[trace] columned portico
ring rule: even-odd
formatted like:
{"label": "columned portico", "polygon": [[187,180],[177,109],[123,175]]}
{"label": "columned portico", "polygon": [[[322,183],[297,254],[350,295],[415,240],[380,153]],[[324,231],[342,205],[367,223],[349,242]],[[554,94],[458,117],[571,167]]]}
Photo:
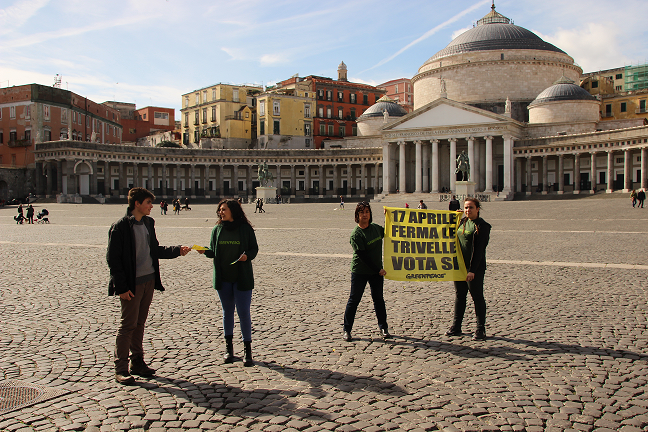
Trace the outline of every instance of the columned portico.
{"label": "columned portico", "polygon": [[415,193],[422,193],[422,144],[421,140],[416,140],[415,143]]}
{"label": "columned portico", "polygon": [[434,139],[430,142],[432,142],[432,160],[430,168],[430,173],[432,177],[432,188],[431,193],[439,193],[439,139]]}
{"label": "columned portico", "polygon": [[402,140],[398,142],[399,152],[399,184],[398,188],[400,193],[407,193],[406,184],[406,142]]}
{"label": "columned portico", "polygon": [[573,189],[573,193],[575,194],[579,194],[580,192],[580,154],[576,153],[578,154],[574,154],[574,168]]}
{"label": "columned portico", "polygon": [[450,176],[450,189],[453,193],[456,189],[456,173],[455,175],[457,153],[456,149],[457,139],[455,138],[449,138],[450,148],[449,166]]}

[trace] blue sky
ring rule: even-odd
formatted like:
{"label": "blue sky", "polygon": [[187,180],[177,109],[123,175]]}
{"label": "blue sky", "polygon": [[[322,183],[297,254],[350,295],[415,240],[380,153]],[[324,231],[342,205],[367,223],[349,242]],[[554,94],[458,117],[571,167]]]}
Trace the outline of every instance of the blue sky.
{"label": "blue sky", "polygon": [[[489,11],[492,0],[405,0],[398,2],[367,0],[329,1],[193,0],[0,0],[0,87],[36,83],[52,86],[56,74],[62,75],[62,87],[98,102],[113,100],[136,103],[138,108],[150,105],[176,108],[178,120],[182,94],[220,82],[239,84],[271,84],[297,74],[337,77],[337,66],[342,60],[348,65],[350,81],[378,84],[395,78],[412,77],[424,62]],[[648,15],[648,0],[622,0],[612,3],[608,0],[496,0],[496,10],[567,52],[586,72],[648,62],[648,41],[645,19]]]}

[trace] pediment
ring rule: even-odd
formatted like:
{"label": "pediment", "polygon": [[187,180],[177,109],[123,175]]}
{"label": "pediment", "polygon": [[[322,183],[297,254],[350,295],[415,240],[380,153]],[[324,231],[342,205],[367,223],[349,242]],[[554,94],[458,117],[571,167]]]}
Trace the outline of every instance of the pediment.
{"label": "pediment", "polygon": [[479,124],[500,123],[510,122],[511,118],[467,105],[445,99],[438,99],[423,107],[422,107],[383,129],[383,131],[392,131],[408,129],[414,129],[474,125]]}

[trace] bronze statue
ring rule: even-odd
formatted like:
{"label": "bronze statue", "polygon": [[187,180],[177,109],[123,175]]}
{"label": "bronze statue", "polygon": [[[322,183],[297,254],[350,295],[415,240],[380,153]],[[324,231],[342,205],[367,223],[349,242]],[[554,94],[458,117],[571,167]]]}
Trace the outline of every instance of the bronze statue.
{"label": "bronze statue", "polygon": [[268,166],[266,162],[262,163],[264,164],[258,163],[258,179],[260,184],[265,187],[267,185],[268,181],[273,181],[274,179],[273,174],[269,172]]}
{"label": "bronze statue", "polygon": [[463,151],[457,156],[456,163],[457,167],[454,174],[462,172],[462,177],[460,181],[468,181],[470,178],[470,162],[467,153]]}

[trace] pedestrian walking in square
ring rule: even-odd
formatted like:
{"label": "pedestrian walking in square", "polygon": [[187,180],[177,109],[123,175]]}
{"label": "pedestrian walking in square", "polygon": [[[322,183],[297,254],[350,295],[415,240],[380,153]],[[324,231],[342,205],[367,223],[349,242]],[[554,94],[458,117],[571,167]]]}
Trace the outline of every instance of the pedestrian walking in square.
{"label": "pedestrian walking in square", "polygon": [[[128,208],[125,216],[113,223],[109,231],[109,239],[107,253],[107,262],[110,270],[109,295],[119,295],[121,307],[121,320],[117,334],[114,356],[115,378],[118,383],[128,385],[135,383],[134,375],[149,377],[155,375],[155,370],[149,367],[144,360],[143,339],[146,321],[154,290],[165,291],[160,278],[159,259],[170,259],[186,255],[191,249],[186,246],[160,246],[156,237],[154,219],[149,216],[153,206],[154,195],[145,188],[137,187],[130,190],[128,196]],[[129,352],[131,365],[129,370]]]}

